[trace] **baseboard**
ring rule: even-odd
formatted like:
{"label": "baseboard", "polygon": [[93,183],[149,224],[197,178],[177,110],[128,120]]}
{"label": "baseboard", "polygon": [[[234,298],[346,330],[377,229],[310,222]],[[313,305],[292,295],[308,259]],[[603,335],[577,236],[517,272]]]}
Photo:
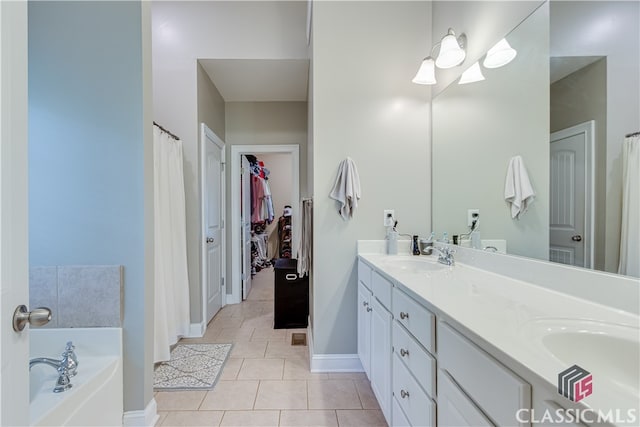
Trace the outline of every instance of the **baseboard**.
{"label": "baseboard", "polygon": [[310,362],[310,370],[312,373],[339,372],[365,372],[358,355],[356,354],[315,354],[314,352],[312,331],[311,326],[307,328],[308,343]]}
{"label": "baseboard", "polygon": [[203,321],[199,323],[191,323],[190,326],[189,332],[186,338],[198,338],[203,337],[206,331],[206,325]]}
{"label": "baseboard", "polygon": [[144,410],[130,411],[125,412],[123,416],[123,427],[154,427],[159,418],[157,411],[157,403],[153,397]]}

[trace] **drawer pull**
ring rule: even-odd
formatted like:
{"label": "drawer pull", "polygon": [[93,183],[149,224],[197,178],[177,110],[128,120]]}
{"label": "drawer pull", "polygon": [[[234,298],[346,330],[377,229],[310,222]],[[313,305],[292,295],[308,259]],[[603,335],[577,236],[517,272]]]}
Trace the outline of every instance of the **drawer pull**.
{"label": "drawer pull", "polygon": [[409,351],[401,348],[400,350],[400,354],[402,357],[407,356],[409,355]]}
{"label": "drawer pull", "polygon": [[403,399],[409,397],[409,392],[404,390],[401,390],[401,396]]}
{"label": "drawer pull", "polygon": [[372,308],[371,307],[367,307],[366,310],[367,312],[371,312],[372,310]]}
{"label": "drawer pull", "polygon": [[404,320],[405,319],[409,318],[409,314],[404,312],[400,312],[400,318]]}
{"label": "drawer pull", "polygon": [[364,301],[362,302],[364,303],[362,303],[364,307],[366,307],[370,304],[368,302]]}
{"label": "drawer pull", "polygon": [[297,280],[297,274],[286,274],[285,277],[286,280],[291,281]]}

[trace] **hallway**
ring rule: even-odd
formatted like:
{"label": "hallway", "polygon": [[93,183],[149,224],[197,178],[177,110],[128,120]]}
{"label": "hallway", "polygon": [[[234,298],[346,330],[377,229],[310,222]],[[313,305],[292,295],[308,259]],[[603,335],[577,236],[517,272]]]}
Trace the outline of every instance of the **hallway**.
{"label": "hallway", "polygon": [[292,332],[306,332],[306,329],[272,329],[273,317],[274,273],[271,267],[258,273],[254,278],[252,290],[246,301],[240,304],[225,306],[210,323],[204,337],[196,339],[182,339],[180,343],[234,343],[233,349],[224,367],[218,382],[212,391],[155,392],[160,417],[157,426],[387,426],[364,373],[328,373],[316,374],[309,371],[308,346],[291,346]]}

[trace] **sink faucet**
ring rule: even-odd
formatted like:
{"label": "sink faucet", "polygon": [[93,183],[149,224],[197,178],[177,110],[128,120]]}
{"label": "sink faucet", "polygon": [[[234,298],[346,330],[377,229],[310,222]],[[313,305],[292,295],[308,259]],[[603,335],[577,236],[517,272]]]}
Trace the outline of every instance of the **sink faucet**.
{"label": "sink faucet", "polygon": [[432,249],[438,251],[438,262],[450,266],[454,266],[455,262],[453,255],[457,250],[447,247],[441,247],[433,246]]}
{"label": "sink faucet", "polygon": [[73,387],[69,379],[77,374],[77,368],[78,364],[77,357],[74,351],[75,347],[71,341],[67,343],[65,350],[62,354],[62,358],[61,360],[43,357],[31,359],[29,362],[29,369],[38,364],[44,364],[52,367],[56,369],[58,373],[58,378],[54,389],[54,393],[63,392]]}

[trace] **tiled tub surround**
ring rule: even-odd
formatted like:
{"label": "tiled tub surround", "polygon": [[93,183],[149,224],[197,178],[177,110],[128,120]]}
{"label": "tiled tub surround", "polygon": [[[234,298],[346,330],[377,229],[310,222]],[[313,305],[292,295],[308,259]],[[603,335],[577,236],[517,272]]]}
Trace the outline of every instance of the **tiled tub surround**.
{"label": "tiled tub surround", "polygon": [[[393,286],[422,305],[436,316],[437,322],[434,332],[439,333],[449,324],[477,347],[531,385],[531,402],[534,409],[550,408],[552,412],[556,407],[602,410],[639,411],[640,393],[637,386],[626,386],[617,381],[617,375],[638,376],[638,372],[615,372],[621,368],[615,365],[619,357],[637,357],[637,348],[624,356],[618,349],[599,346],[603,353],[589,358],[589,366],[582,366],[593,374],[594,393],[577,404],[556,393],[558,373],[575,363],[580,364],[593,349],[586,344],[571,349],[568,359],[575,357],[582,360],[561,360],[546,350],[542,342],[545,335],[559,328],[578,334],[583,328],[637,342],[640,329],[638,290],[640,282],[634,279],[515,257],[458,249],[455,267],[435,265],[436,256],[384,255],[384,242],[359,241],[359,259],[391,282]],[[439,369],[447,365],[442,360],[441,336],[436,336],[437,346],[434,353]],[[511,277],[532,278],[525,282]]]}
{"label": "tiled tub surround", "polygon": [[77,375],[71,378],[72,388],[62,393],[53,393],[58,373],[52,368],[43,364],[35,365],[30,371],[30,425],[39,426],[54,426],[74,425],[78,426],[121,425],[123,413],[123,374],[122,351],[122,330],[118,328],[104,328],[93,328],[34,329],[30,331],[30,358],[45,357],[59,359],[67,341],[73,341],[78,359]]}
{"label": "tiled tub surround", "polygon": [[44,327],[53,328],[105,327],[121,327],[122,309],[123,267],[116,265],[83,265],[81,266],[46,266],[30,268],[29,287],[31,308],[43,306],[48,307],[52,310],[52,320]]}

